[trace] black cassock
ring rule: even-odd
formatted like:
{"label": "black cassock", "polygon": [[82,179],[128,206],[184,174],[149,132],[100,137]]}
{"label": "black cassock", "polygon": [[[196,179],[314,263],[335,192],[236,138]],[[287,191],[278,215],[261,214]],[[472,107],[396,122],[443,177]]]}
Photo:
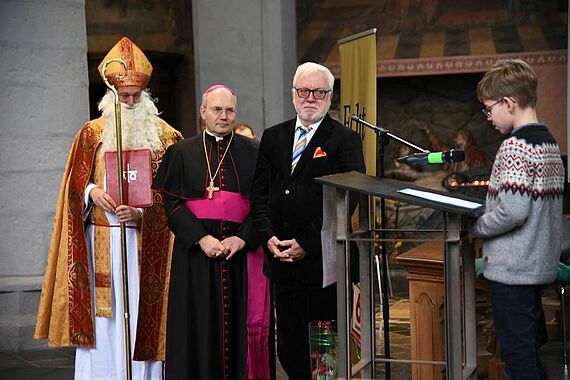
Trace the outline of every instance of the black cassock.
{"label": "black cassock", "polygon": [[[166,351],[166,378],[170,380],[177,379],[243,379],[246,371],[247,340],[246,336],[247,290],[247,251],[255,248],[257,244],[249,216],[241,223],[227,220],[224,216],[224,206],[218,202],[226,195],[238,200],[232,204],[248,201],[256,159],[257,149],[252,141],[235,133],[228,152],[215,178],[215,186],[221,190],[213,193],[214,199],[208,201],[206,189],[210,182],[201,135],[184,140],[170,147],[165,154],[152,188],[162,191],[169,226],[175,235],[168,304]],[[209,234],[220,240],[230,236],[239,236],[247,243],[245,248],[228,260],[224,258],[208,258],[198,244],[199,238]],[[206,133],[205,137],[212,176],[230,141],[230,134],[219,141]]]}

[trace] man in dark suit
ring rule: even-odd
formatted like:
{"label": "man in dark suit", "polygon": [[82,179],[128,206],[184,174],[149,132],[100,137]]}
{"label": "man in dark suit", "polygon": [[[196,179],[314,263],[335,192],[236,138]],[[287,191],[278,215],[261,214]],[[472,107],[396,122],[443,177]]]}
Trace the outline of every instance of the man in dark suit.
{"label": "man in dark suit", "polygon": [[278,354],[281,364],[291,379],[310,379],[310,365],[308,323],[314,320],[336,319],[336,284],[322,289],[322,252],[320,234],[322,223],[322,186],[314,181],[314,177],[356,170],[365,172],[361,140],[358,134],[330,118],[327,114],[331,104],[334,76],[326,67],[310,62],[298,67],[293,80],[292,98],[298,117],[267,129],[262,136],[253,183],[251,216],[265,250],[265,273],[270,278],[273,285],[277,322]]}

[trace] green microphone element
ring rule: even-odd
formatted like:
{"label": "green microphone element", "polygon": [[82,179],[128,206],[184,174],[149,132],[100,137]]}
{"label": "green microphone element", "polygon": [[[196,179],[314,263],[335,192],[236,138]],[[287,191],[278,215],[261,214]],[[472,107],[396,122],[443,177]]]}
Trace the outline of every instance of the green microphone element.
{"label": "green microphone element", "polygon": [[403,163],[410,165],[421,165],[438,164],[460,162],[465,159],[465,151],[457,149],[452,149],[449,151],[445,152],[423,153],[417,153],[409,156],[401,157],[397,159],[398,162]]}

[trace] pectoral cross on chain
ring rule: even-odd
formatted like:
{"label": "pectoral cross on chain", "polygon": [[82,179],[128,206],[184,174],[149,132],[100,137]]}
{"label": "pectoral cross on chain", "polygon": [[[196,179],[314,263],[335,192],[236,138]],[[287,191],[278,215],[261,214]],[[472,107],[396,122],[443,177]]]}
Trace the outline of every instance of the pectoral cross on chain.
{"label": "pectoral cross on chain", "polygon": [[209,200],[213,199],[214,192],[219,191],[220,191],[220,188],[215,186],[214,185],[214,180],[210,180],[209,186],[206,189],[208,193],[207,197]]}

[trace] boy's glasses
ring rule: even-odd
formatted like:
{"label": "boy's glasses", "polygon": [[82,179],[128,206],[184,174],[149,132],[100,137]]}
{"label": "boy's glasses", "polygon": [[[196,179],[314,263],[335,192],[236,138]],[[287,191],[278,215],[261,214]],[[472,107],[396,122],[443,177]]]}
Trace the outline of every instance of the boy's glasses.
{"label": "boy's glasses", "polygon": [[502,102],[503,102],[504,98],[501,98],[501,99],[489,106],[481,110],[485,117],[489,118],[491,114],[492,110],[493,107],[498,104]]}

